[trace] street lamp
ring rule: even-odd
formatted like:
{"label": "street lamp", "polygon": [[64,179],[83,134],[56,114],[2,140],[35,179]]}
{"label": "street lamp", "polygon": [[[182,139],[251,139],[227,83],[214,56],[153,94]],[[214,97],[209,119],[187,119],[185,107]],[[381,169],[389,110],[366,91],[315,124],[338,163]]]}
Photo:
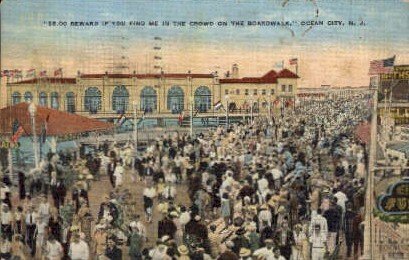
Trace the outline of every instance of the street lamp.
{"label": "street lamp", "polygon": [[38,168],[39,164],[38,144],[38,142],[36,132],[35,119],[37,108],[33,101],[31,102],[28,108],[28,111],[30,115],[32,129],[33,139],[33,143],[34,159],[35,167]]}
{"label": "street lamp", "polygon": [[229,96],[227,95],[225,95],[226,105],[226,110],[225,108],[226,112],[226,129],[228,128],[229,124]]}

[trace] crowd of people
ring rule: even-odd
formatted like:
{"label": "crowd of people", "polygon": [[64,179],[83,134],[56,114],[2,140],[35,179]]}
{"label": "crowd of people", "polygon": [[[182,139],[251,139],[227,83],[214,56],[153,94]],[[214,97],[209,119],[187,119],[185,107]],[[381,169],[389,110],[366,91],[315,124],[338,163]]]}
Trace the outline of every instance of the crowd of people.
{"label": "crowd of people", "polygon": [[[38,168],[32,170],[18,181],[19,197],[13,200],[13,186],[7,175],[3,180],[1,192],[2,205],[1,224],[1,259],[30,259],[43,257],[47,259],[244,259],[290,259],[294,260],[327,259],[337,254],[342,244],[346,247],[345,257],[357,257],[363,250],[363,207],[364,187],[368,157],[365,145],[354,137],[354,129],[360,123],[371,118],[367,99],[331,100],[316,102],[295,110],[288,109],[280,115],[270,118],[259,117],[252,122],[232,124],[211,129],[193,138],[183,134],[165,134],[147,147],[143,152],[136,152],[132,145],[122,146],[103,143],[98,150],[78,158],[64,154],[50,154]],[[88,195],[92,182],[107,178],[112,188],[110,194],[100,194],[103,199],[97,215],[93,216]],[[141,190],[136,197],[136,189]]]}

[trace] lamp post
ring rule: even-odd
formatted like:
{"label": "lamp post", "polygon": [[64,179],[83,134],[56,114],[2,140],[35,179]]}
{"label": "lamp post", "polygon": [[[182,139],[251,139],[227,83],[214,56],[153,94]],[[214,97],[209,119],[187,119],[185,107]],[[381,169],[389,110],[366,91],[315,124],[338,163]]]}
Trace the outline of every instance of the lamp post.
{"label": "lamp post", "polygon": [[271,92],[269,92],[268,95],[268,110],[269,124],[271,124],[272,115],[271,114]]}
{"label": "lamp post", "polygon": [[253,119],[253,105],[254,107],[253,100],[253,96],[254,95],[250,94],[250,122],[252,125]]}
{"label": "lamp post", "polygon": [[227,95],[225,95],[226,105],[226,110],[225,108],[226,112],[226,129],[228,128],[229,124],[229,96]]}
{"label": "lamp post", "polygon": [[193,137],[193,114],[194,104],[194,100],[191,94],[190,99],[190,136]]}
{"label": "lamp post", "polygon": [[33,139],[33,143],[34,159],[35,167],[38,168],[39,164],[38,144],[38,141],[36,133],[35,117],[36,115],[37,109],[36,105],[32,102],[31,102],[28,108],[28,111],[30,115],[32,130]]}
{"label": "lamp post", "polygon": [[134,109],[133,113],[134,119],[134,128],[133,135],[135,151],[137,151],[138,145],[138,129],[137,112],[137,105],[135,100],[133,103]]}

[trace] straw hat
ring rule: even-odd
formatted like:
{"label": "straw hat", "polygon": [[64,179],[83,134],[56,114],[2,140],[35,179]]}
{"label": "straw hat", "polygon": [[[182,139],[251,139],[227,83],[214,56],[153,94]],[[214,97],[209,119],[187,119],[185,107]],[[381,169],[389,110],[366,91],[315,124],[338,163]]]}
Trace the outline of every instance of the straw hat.
{"label": "straw hat", "polygon": [[244,248],[244,247],[240,249],[239,256],[242,257],[247,257],[251,256],[251,250],[247,248]]}
{"label": "straw hat", "polygon": [[188,250],[187,246],[183,245],[180,245],[178,248],[178,252],[182,255],[187,255],[189,254],[189,250]]}

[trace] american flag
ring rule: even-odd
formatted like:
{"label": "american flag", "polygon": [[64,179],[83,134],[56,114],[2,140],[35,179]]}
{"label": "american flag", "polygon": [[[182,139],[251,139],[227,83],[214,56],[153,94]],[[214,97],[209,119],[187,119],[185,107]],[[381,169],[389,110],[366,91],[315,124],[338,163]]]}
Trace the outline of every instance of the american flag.
{"label": "american flag", "polygon": [[289,64],[292,65],[297,65],[298,63],[298,58],[293,58],[289,60]]}
{"label": "american flag", "polygon": [[370,62],[369,75],[387,74],[388,73],[392,72],[395,60],[395,56],[393,56],[393,57],[385,59],[379,60],[373,60]]}

